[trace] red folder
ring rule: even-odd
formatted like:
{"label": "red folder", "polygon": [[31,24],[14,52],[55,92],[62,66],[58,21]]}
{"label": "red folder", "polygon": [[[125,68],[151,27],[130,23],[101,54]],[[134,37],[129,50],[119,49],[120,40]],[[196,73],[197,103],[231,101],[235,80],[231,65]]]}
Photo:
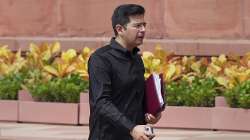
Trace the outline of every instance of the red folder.
{"label": "red folder", "polygon": [[146,81],[145,86],[146,84],[145,95],[146,112],[151,114],[155,116],[160,112],[164,110],[165,109],[165,105],[164,92],[163,75],[161,74],[159,75],[161,83],[161,95],[163,99],[164,103],[162,105],[160,102],[157,93],[156,84],[154,78],[152,73]]}

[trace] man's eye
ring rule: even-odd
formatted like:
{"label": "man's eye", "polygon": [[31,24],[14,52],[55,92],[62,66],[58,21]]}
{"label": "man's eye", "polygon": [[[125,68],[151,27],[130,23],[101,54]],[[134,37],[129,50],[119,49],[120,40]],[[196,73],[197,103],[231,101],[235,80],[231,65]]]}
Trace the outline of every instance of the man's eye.
{"label": "man's eye", "polygon": [[134,26],[137,28],[146,27],[146,24],[142,23],[144,24],[138,24]]}
{"label": "man's eye", "polygon": [[139,28],[143,25],[139,24],[135,26],[137,27],[138,28]]}

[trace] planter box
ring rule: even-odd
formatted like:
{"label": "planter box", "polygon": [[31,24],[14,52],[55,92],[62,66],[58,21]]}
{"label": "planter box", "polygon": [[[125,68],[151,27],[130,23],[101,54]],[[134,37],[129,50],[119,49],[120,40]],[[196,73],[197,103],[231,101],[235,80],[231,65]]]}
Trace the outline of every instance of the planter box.
{"label": "planter box", "polygon": [[0,121],[18,121],[18,101],[14,100],[0,100]]}
{"label": "planter box", "polygon": [[[230,108],[226,103],[224,97],[216,97],[215,103],[216,107],[187,107],[167,106],[165,110],[162,113],[162,117],[160,121],[154,127],[167,128],[179,128],[200,129],[233,130],[246,131],[250,131],[250,110],[237,108]],[[32,98],[27,92],[23,91],[20,95],[19,110],[19,114],[18,121],[23,122],[53,123],[66,124],[79,124],[88,125],[90,112],[89,107],[89,93],[81,93],[80,98],[80,104],[62,103],[36,102],[32,101]],[[0,101],[0,110],[16,110],[14,109],[6,109],[7,107],[11,107],[11,105],[5,103],[10,102],[4,100],[5,105],[2,105],[3,101]],[[18,103],[14,101],[10,101],[14,104],[14,106],[18,107]],[[16,120],[14,119],[9,119],[12,117],[7,116],[8,120]],[[1,121],[3,117],[1,112],[0,117]]]}
{"label": "planter box", "polygon": [[218,108],[214,108],[213,113],[213,124],[212,124],[214,129],[223,130],[233,130],[246,131],[250,131],[250,109],[233,108],[223,107],[216,107]]}
{"label": "planter box", "polygon": [[226,101],[224,97],[216,97],[216,107],[213,109],[212,126],[214,129],[223,130],[233,130],[246,131],[250,131],[250,109],[234,108],[230,108]]}
{"label": "planter box", "polygon": [[[79,106],[78,103],[67,103],[47,102],[41,102],[27,101],[30,98],[24,98],[27,99],[25,102],[20,99],[19,104],[19,116],[18,120],[21,122],[32,122],[43,123],[62,124],[78,124],[78,110]],[[21,94],[28,94],[30,93],[24,92]],[[29,95],[24,95],[25,97],[29,97]]]}
{"label": "planter box", "polygon": [[202,129],[212,129],[212,109],[214,108],[204,107],[183,107],[171,106],[167,106],[163,112],[162,113],[162,117],[158,123],[154,125],[157,127],[170,128],[183,128]]}
{"label": "planter box", "polygon": [[22,122],[30,122],[47,123],[51,123],[56,124],[54,123],[63,124],[78,124],[78,104],[70,103],[57,103],[43,102],[39,102],[25,101],[19,103],[19,121]]}
{"label": "planter box", "polygon": [[222,96],[217,96],[215,99],[215,107],[229,107],[229,106],[226,101],[226,99]]}
{"label": "planter box", "polygon": [[87,93],[82,93],[81,92],[80,97],[79,110],[80,108],[79,115],[79,124],[88,125],[89,123],[90,110],[89,107],[89,94]]}
{"label": "planter box", "polygon": [[207,129],[226,130],[249,131],[250,131],[250,109],[235,108],[231,108],[227,105],[225,100],[224,97],[216,97],[215,103],[215,107],[210,108],[208,107],[185,107],[167,106],[165,110],[165,111],[162,112],[162,117],[160,121],[155,125],[156,127],[171,128],[180,128],[203,129]]}

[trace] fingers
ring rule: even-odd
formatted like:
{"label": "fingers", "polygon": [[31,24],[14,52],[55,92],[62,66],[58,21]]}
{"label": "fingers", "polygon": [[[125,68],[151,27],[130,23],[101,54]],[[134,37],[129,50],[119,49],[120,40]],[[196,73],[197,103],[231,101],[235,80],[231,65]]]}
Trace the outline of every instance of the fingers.
{"label": "fingers", "polygon": [[150,140],[154,138],[155,136],[155,134],[151,135],[147,135],[148,139]]}
{"label": "fingers", "polygon": [[151,114],[146,113],[145,115],[145,119],[147,123],[153,124],[157,123],[160,119],[161,117],[161,113],[157,114],[156,117]]}
{"label": "fingers", "polygon": [[155,120],[157,118],[151,114],[150,114],[148,115],[150,119]]}
{"label": "fingers", "polygon": [[149,140],[149,138],[145,135],[144,134],[141,138],[143,139],[141,140]]}
{"label": "fingers", "polygon": [[138,140],[150,140],[150,138],[145,135],[142,135],[142,137],[141,135],[139,139],[135,139]]}
{"label": "fingers", "polygon": [[145,115],[145,119],[147,123],[152,123],[152,117],[150,117],[150,114],[146,113]]}
{"label": "fingers", "polygon": [[156,121],[156,117],[155,117],[151,114],[147,114],[149,113],[145,114],[145,116],[146,122],[151,123],[151,124],[155,122]]}

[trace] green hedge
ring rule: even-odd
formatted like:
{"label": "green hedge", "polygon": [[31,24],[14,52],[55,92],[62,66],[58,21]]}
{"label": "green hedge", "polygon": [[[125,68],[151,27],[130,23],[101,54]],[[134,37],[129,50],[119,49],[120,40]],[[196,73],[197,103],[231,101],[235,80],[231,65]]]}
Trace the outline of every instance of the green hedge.
{"label": "green hedge", "polygon": [[195,77],[192,81],[192,82],[185,80],[174,81],[166,85],[166,97],[167,105],[174,106],[186,106],[205,107],[213,107],[214,105],[215,95],[216,97],[219,93],[218,89],[217,91],[218,83],[212,78],[203,78]]}

